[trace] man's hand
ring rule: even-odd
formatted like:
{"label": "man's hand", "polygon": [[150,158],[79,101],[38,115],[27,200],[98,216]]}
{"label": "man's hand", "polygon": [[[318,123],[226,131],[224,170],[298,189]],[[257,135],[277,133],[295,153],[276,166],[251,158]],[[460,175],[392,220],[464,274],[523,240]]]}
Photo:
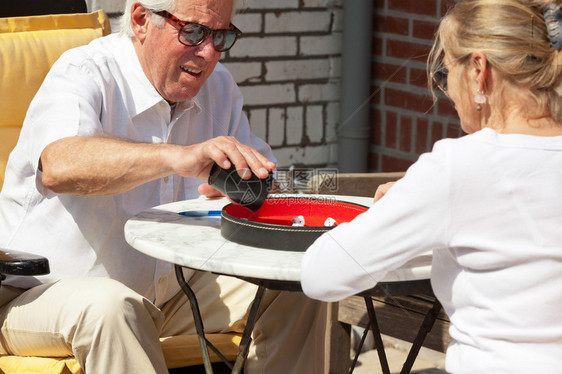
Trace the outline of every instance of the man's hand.
{"label": "man's hand", "polygon": [[272,172],[275,168],[275,164],[257,151],[252,148],[241,143],[234,137],[221,136],[195,145],[189,151],[186,157],[196,159],[190,161],[183,165],[179,162],[177,165],[176,173],[183,176],[194,176],[206,180],[209,174],[213,163],[216,162],[222,169],[229,169],[233,163],[242,179],[249,179],[251,176],[251,171],[260,178],[266,178],[271,170]]}

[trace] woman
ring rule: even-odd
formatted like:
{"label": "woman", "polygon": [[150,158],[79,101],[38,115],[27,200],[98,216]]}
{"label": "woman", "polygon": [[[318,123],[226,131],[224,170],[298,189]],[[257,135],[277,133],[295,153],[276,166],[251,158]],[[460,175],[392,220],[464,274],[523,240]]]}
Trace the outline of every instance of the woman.
{"label": "woman", "polygon": [[562,369],[562,101],[562,54],[557,30],[562,33],[560,1],[488,0],[468,0],[457,3],[441,22],[429,60],[429,74],[453,102],[467,137],[437,141],[432,152],[422,156],[385,195],[388,185],[375,196],[384,195],[368,212],[320,237],[306,252],[302,266],[302,283],[305,294],[326,301],[336,301],[370,288],[390,270],[427,251],[433,251],[432,282],[434,291],[450,318],[452,342],[447,350],[446,369],[451,373],[561,373]]}

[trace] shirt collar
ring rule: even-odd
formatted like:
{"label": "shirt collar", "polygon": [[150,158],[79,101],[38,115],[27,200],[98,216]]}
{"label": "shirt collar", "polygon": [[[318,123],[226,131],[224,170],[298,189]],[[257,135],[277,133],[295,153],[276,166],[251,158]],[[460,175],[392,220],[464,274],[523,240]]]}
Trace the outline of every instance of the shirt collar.
{"label": "shirt collar", "polygon": [[[116,56],[129,85],[131,89],[131,94],[128,101],[128,109],[132,118],[155,106],[164,100],[149,80],[143,70],[138,57],[131,38],[125,35],[118,35],[120,48],[117,49]],[[177,110],[186,111],[194,107],[199,111],[202,109],[200,101],[197,96],[182,103],[178,103]]]}

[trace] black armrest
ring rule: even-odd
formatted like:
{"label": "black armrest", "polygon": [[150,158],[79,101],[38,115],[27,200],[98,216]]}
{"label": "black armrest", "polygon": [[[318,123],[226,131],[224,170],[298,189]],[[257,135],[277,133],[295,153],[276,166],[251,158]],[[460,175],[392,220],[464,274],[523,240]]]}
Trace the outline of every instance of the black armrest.
{"label": "black armrest", "polygon": [[48,274],[50,271],[48,259],[44,257],[23,252],[16,251],[0,248],[0,274],[19,275],[27,276],[32,275],[41,275]]}

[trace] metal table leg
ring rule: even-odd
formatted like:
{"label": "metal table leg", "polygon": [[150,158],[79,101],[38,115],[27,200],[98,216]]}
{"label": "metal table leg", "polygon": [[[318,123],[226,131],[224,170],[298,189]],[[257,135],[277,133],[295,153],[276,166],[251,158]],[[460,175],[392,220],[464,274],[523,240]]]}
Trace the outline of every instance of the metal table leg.
{"label": "metal table leg", "polygon": [[370,319],[369,323],[374,336],[375,344],[379,358],[380,363],[383,374],[390,374],[390,371],[380,331],[376,317],[374,306],[371,297],[364,297],[364,298]]}
{"label": "metal table leg", "polygon": [[400,374],[409,374],[425,338],[432,328],[442,307],[439,301],[436,299],[432,307],[426,315],[418,332],[401,371]]}
{"label": "metal table leg", "polygon": [[257,317],[259,310],[259,308],[265,292],[265,288],[260,286],[257,291],[253,302],[250,311],[247,321],[246,327],[245,327],[240,345],[240,350],[233,369],[232,374],[237,374],[241,373],[243,366],[248,354],[249,348],[251,341],[251,335],[254,328]]}
{"label": "metal table leg", "polygon": [[181,288],[184,292],[188,298],[191,307],[197,334],[199,338],[200,347],[202,352],[204,363],[205,370],[207,374],[213,374],[213,371],[207,346],[207,341],[205,337],[203,323],[198,305],[198,303],[194,293],[185,280],[182,270],[182,267],[178,265],[175,265],[175,269],[176,277]]}
{"label": "metal table leg", "polygon": [[201,314],[195,294],[185,280],[181,265],[175,265],[175,271],[177,280],[181,288],[188,298],[192,311],[194,322],[200,345],[206,374],[213,374],[213,370],[208,350],[209,347],[232,371],[232,374],[240,374],[242,370],[249,351],[249,347],[251,343],[251,335],[253,331],[260,307],[265,291],[265,287],[259,286],[254,299],[252,302],[250,311],[241,341],[237,358],[234,366],[229,362],[211,342],[206,339]]}
{"label": "metal table leg", "polygon": [[[382,373],[386,374],[390,374],[390,371],[377,321],[376,314],[372,300],[370,296],[364,296],[365,301],[369,318],[369,322],[366,328],[359,346],[358,350],[350,367],[349,374],[353,372],[355,366],[367,333],[370,328],[372,330],[379,359],[381,365]],[[427,335],[431,330],[441,309],[441,303],[436,299],[433,306],[426,314],[402,368],[400,374],[409,374],[413,366],[415,360]]]}

